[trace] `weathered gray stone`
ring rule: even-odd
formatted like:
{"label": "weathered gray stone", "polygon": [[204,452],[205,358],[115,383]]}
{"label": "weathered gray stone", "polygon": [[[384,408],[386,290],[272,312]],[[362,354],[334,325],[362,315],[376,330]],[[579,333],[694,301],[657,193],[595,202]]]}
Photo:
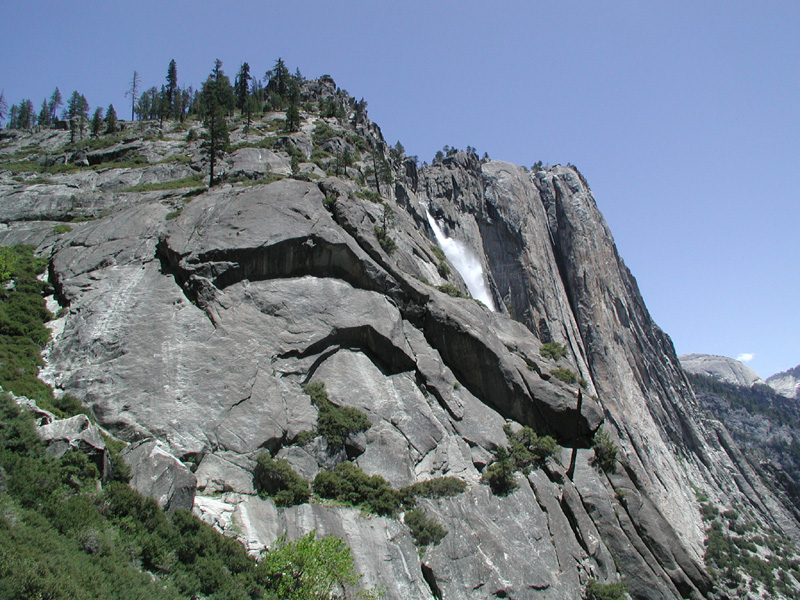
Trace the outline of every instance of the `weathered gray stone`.
{"label": "weathered gray stone", "polygon": [[110,471],[110,458],[105,442],[97,426],[92,423],[86,415],[81,414],[65,419],[56,419],[37,428],[39,435],[47,444],[47,453],[57,458],[61,457],[69,451],[79,451],[87,455],[97,467],[101,476],[105,478]]}
{"label": "weathered gray stone", "polygon": [[761,384],[765,383],[758,374],[742,362],[728,357],[704,354],[687,354],[678,357],[683,368],[690,373],[700,374],[732,384],[750,388],[756,384]]}
{"label": "weathered gray stone", "polygon": [[198,493],[210,494],[222,492],[235,492],[245,494],[256,494],[253,479],[253,471],[256,465],[253,461],[237,453],[223,451],[223,452],[205,454],[194,474],[197,481],[196,485]]}
{"label": "weathered gray stone", "polygon": [[224,532],[241,540],[249,551],[256,555],[272,546],[279,536],[284,535],[291,541],[313,530],[317,536],[334,535],[344,540],[351,549],[356,571],[363,574],[362,585],[367,588],[384,587],[387,600],[429,600],[432,594],[422,575],[417,552],[407,528],[397,520],[381,517],[363,518],[359,509],[321,506],[317,503],[278,509],[270,499],[263,500],[258,497],[226,494],[221,497],[198,496],[195,511],[201,518]]}
{"label": "weathered gray stone", "polygon": [[792,369],[773,375],[767,378],[766,383],[778,393],[787,397],[787,398],[800,399],[800,365]]}
{"label": "weathered gray stone", "polygon": [[[702,566],[704,530],[692,484],[723,506],[743,506],[752,521],[793,536],[798,520],[765,485],[722,426],[707,417],[687,383],[669,340],[653,322],[582,177],[573,167],[548,167],[533,172],[459,151],[424,169],[390,157],[379,130],[354,99],[344,99],[347,118],[324,121],[341,133],[326,142],[331,150],[344,150],[355,135],[390,158],[394,182],[380,185],[381,203],[371,202],[356,179],[302,175],[312,166],[301,164],[301,174],[266,185],[223,184],[184,198],[184,191],[122,192],[130,186],[179,179],[208,169],[197,142],[184,142],[185,132],[166,133],[166,140],[138,140],[80,159],[105,161],[135,150],[154,164],[138,169],[84,170],[43,180],[0,171],[0,244],[30,241],[51,258],[50,275],[59,302],[68,308],[47,359],[46,378],[82,399],[104,427],[128,441],[156,439],[125,450],[138,487],[170,507],[191,505],[195,477],[175,457],[198,461],[196,511],[257,554],[284,532],[292,539],[312,529],[345,537],[367,582],[386,585],[389,598],[493,598],[580,598],[589,576],[608,583],[624,576],[636,598],[675,598],[706,593],[709,583]],[[456,497],[419,502],[450,531],[441,544],[419,556],[400,520],[365,516],[360,509],[311,505],[282,509],[252,494],[252,461],[264,451],[286,459],[306,480],[348,458],[397,485],[455,474],[471,487]],[[572,481],[555,459],[520,481],[520,490],[500,499],[477,481],[498,447],[508,443],[503,427],[507,422],[559,438],[564,464],[575,446],[579,460]],[[293,444],[299,432],[316,426],[317,411],[300,385],[324,380],[332,403],[364,410],[372,426],[335,452],[319,437],[302,447]],[[318,116],[304,113],[300,132],[279,135],[270,151],[242,148],[220,162],[220,174],[257,178],[289,167],[288,144],[311,156]],[[445,283],[466,292],[464,280],[449,261],[440,262],[427,216],[428,209],[446,231],[476,254],[498,310],[494,313],[468,298],[453,298],[435,288]],[[590,465],[592,437],[601,424],[618,446],[618,467],[607,474]],[[34,134],[43,149],[37,160],[67,160],[64,135]],[[336,93],[335,83],[321,80],[302,84],[301,97],[312,103]],[[397,248],[388,254],[376,236],[386,206],[396,213],[387,233]],[[82,215],[99,218],[55,235],[54,221]],[[540,347],[551,340],[565,345],[568,355],[555,361],[541,356]],[[574,371],[576,383],[563,383],[552,375],[556,368]],[[28,138],[15,134],[3,157],[21,149]],[[233,143],[255,141],[256,133],[232,132]],[[369,151],[354,168],[372,167]],[[156,164],[180,153],[193,159]]]}
{"label": "weathered gray stone", "polygon": [[121,458],[131,467],[132,477],[129,484],[139,492],[156,500],[161,507],[170,512],[177,509],[192,510],[196,487],[196,478],[187,467],[167,451],[163,444],[156,440],[147,440],[130,445],[120,453]]}

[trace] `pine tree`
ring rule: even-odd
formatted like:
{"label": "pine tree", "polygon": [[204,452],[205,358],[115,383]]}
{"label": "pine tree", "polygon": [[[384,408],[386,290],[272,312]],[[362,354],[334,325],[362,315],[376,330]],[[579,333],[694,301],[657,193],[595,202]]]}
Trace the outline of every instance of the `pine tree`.
{"label": "pine tree", "polygon": [[246,117],[245,133],[249,133],[249,129],[252,121],[253,115],[260,111],[261,106],[260,103],[256,97],[252,95],[248,95],[247,99],[244,106],[243,112]]}
{"label": "pine tree", "polygon": [[38,123],[40,127],[50,127],[52,123],[51,118],[50,108],[47,97],[42,102],[42,103],[38,117]]}
{"label": "pine tree", "polygon": [[246,105],[248,98],[249,82],[252,78],[250,74],[250,68],[248,63],[245,62],[241,65],[240,70],[235,79],[235,85],[236,107],[244,114]]}
{"label": "pine tree", "polygon": [[50,120],[54,125],[57,120],[58,110],[63,104],[62,96],[58,87],[56,87],[54,91],[49,100]]}
{"label": "pine tree", "polygon": [[296,103],[292,102],[286,112],[285,127],[286,132],[295,132],[299,130],[300,122],[300,115],[298,107]]}
{"label": "pine tree", "polygon": [[205,140],[202,145],[203,152],[208,155],[210,168],[210,186],[214,186],[217,182],[215,178],[215,167],[217,159],[222,156],[227,149],[229,142],[229,136],[226,117],[226,105],[229,95],[232,96],[229,80],[222,70],[222,62],[217,59],[213,70],[204,84],[201,93],[201,108],[203,116],[204,125],[207,131],[204,135]]}
{"label": "pine tree", "polygon": [[96,138],[99,137],[104,122],[103,119],[103,108],[97,107],[93,115],[91,125],[91,135]]}
{"label": "pine tree", "polygon": [[5,117],[8,106],[4,96],[4,91],[0,93],[0,128],[2,128],[2,122]]}
{"label": "pine tree", "polygon": [[267,86],[268,90],[277,93],[282,100],[288,97],[290,73],[283,60],[279,56],[272,70],[266,72],[265,78],[268,82]]}
{"label": "pine tree", "polygon": [[16,117],[14,125],[14,128],[19,129],[28,130],[32,129],[35,122],[35,110],[32,101],[28,99],[22,99],[19,104],[16,111]]}
{"label": "pine tree", "polygon": [[83,136],[88,117],[89,105],[85,97],[74,90],[67,105],[67,117],[70,122],[71,142],[75,142],[75,133],[78,132],[81,140]]}
{"label": "pine tree", "polygon": [[175,116],[176,93],[178,92],[178,81],[176,61],[173,59],[169,62],[167,77],[166,76],[167,84],[165,89],[166,99],[166,105],[164,108],[169,116]]}
{"label": "pine tree", "polygon": [[112,133],[116,132],[118,124],[118,120],[116,112],[112,103],[107,109],[105,118],[106,128],[105,133]]}

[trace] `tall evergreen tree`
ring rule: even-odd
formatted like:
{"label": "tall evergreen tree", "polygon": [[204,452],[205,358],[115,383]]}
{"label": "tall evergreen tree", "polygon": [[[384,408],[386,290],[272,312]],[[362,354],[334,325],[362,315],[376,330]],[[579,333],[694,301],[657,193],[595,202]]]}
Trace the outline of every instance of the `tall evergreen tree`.
{"label": "tall evergreen tree", "polygon": [[246,117],[245,133],[249,133],[249,129],[252,121],[253,115],[259,112],[261,108],[261,104],[256,97],[252,95],[248,95],[243,109],[243,113]]}
{"label": "tall evergreen tree", "polygon": [[19,104],[16,113],[16,122],[14,126],[17,129],[29,130],[32,129],[35,122],[35,110],[32,101],[28,99],[22,99]]}
{"label": "tall evergreen tree", "polygon": [[[130,95],[131,99],[131,121],[133,121],[135,117],[135,110],[137,106],[137,101],[139,100],[138,93],[139,88],[141,83],[139,75],[137,71],[134,71],[133,74],[129,90],[125,94],[126,96]],[[142,118],[140,113],[140,119]]]}
{"label": "tall evergreen tree", "polygon": [[58,87],[56,87],[49,100],[50,119],[52,123],[56,124],[59,109],[63,104],[63,99],[60,91]]}
{"label": "tall evergreen tree", "polygon": [[241,65],[240,70],[235,79],[235,84],[234,88],[236,100],[236,107],[244,114],[246,104],[249,94],[249,82],[252,78],[250,74],[250,68],[248,63],[245,62]]}
{"label": "tall evergreen tree", "polygon": [[50,127],[52,123],[51,118],[50,107],[47,98],[43,99],[38,117],[38,123],[40,127]]}
{"label": "tall evergreen tree", "polygon": [[114,108],[113,104],[110,104],[106,112],[105,122],[106,124],[106,133],[112,133],[116,132],[118,125],[118,120],[115,108]]}
{"label": "tall evergreen tree", "polygon": [[299,130],[300,122],[300,115],[298,107],[296,103],[292,102],[286,112],[285,125],[285,130],[288,132],[295,132]]}
{"label": "tall evergreen tree", "polygon": [[84,132],[88,119],[89,104],[84,96],[75,90],[69,100],[67,106],[67,117],[70,122],[71,140],[73,143],[75,140],[75,133],[78,132],[81,140],[83,138]]}
{"label": "tall evergreen tree", "polygon": [[229,142],[229,135],[226,117],[226,105],[233,96],[228,78],[222,70],[222,62],[217,59],[213,70],[204,84],[201,93],[201,108],[206,131],[202,148],[209,158],[210,172],[210,186],[214,186],[217,182],[215,178],[215,167],[217,159],[221,157],[227,149]]}
{"label": "tall evergreen tree", "polygon": [[290,74],[283,60],[279,57],[276,62],[274,67],[265,73],[265,81],[268,81],[267,87],[269,91],[277,93],[282,99],[286,99],[288,95]]}
{"label": "tall evergreen tree", "polygon": [[97,107],[93,115],[91,123],[91,135],[96,138],[100,135],[104,123],[103,116],[103,108]]}
{"label": "tall evergreen tree", "polygon": [[178,79],[176,62],[173,58],[168,65],[168,71],[166,79],[167,83],[165,90],[166,98],[166,106],[165,108],[169,116],[175,116],[176,114],[175,108],[176,94],[178,91]]}

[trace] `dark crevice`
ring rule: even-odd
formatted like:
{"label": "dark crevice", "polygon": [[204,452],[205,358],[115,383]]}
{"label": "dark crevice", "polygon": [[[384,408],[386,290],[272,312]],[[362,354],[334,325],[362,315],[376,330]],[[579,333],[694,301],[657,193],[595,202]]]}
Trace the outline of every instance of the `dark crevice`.
{"label": "dark crevice", "polygon": [[430,590],[433,597],[437,600],[443,600],[443,595],[436,581],[435,576],[431,568],[424,563],[421,563],[421,569],[423,577]]}
{"label": "dark crevice", "polygon": [[278,356],[279,359],[296,358],[300,359],[321,354],[332,348],[359,351],[367,355],[375,366],[385,375],[389,375],[416,370],[416,363],[401,350],[392,344],[390,340],[381,335],[372,326],[365,325],[356,327],[334,329],[328,335],[313,343],[303,350],[292,350]]}

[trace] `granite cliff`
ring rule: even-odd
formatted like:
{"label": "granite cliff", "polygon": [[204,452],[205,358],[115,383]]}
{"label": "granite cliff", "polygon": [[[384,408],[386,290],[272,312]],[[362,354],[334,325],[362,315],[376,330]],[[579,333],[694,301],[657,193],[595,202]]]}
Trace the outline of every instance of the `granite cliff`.
{"label": "granite cliff", "polygon": [[[285,533],[295,538],[311,530],[335,534],[347,541],[366,584],[385,586],[387,598],[582,598],[590,579],[608,584],[624,579],[631,598],[727,598],[721,579],[704,563],[711,511],[735,512],[755,530],[781,536],[791,549],[800,539],[798,518],[763,481],[722,424],[702,411],[668,338],[653,322],[583,176],[572,165],[529,169],[455,150],[425,166],[388,147],[361,105],[326,78],[303,83],[300,131],[280,132],[283,113],[268,114],[247,134],[239,127],[221,167],[223,183],[212,188],[166,184],[201,177],[206,167],[198,142],[181,127],[141,132],[134,123],[108,148],[79,153],[65,152],[65,131],[6,137],[2,160],[79,165],[47,176],[13,167],[0,172],[0,244],[33,244],[50,259],[49,274],[60,310],[42,377],[81,399],[101,426],[132,445],[126,451],[137,486],[166,503],[184,504],[256,553]],[[283,508],[256,494],[253,477],[259,453],[286,459],[305,480],[345,459],[399,487],[447,475],[467,482],[466,492],[418,501],[449,533],[420,555],[403,519],[365,515],[360,509],[321,501]],[[562,450],[528,473],[515,472],[516,492],[498,497],[480,476],[520,426],[556,438]],[[314,429],[319,414],[302,385],[324,381],[331,403],[365,412],[371,426],[335,452],[320,439],[301,444],[302,432]],[[432,224],[478,262],[477,278],[440,251]],[[598,437],[615,446],[617,461],[598,467]],[[488,291],[490,303],[472,300],[466,282],[478,279]],[[344,108],[344,117],[322,117],[316,107],[332,99]],[[746,575],[752,593],[766,593],[766,584]],[[541,351],[547,343],[566,350],[563,356]],[[338,165],[345,151],[356,160]],[[137,156],[140,164],[114,164]]]}

